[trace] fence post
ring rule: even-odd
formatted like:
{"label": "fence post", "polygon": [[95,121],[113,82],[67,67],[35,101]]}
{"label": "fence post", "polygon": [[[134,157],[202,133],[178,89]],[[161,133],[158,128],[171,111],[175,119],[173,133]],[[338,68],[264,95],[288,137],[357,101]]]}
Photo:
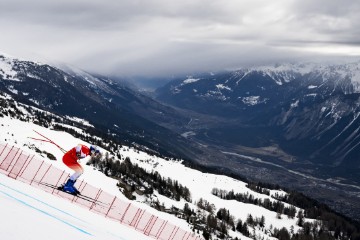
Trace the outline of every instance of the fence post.
{"label": "fence post", "polygon": [[[169,238],[170,239],[168,240],[173,240],[179,229],[180,228],[175,226]],[[176,232],[175,230],[176,228]],[[171,236],[171,239],[170,238]]]}
{"label": "fence post", "polygon": [[[61,179],[65,172],[65,171],[64,169],[62,173],[57,181],[55,186],[58,186]],[[55,191],[56,190],[58,190],[54,188],[52,192],[53,195]]]}
{"label": "fence post", "polygon": [[[80,192],[85,188],[87,183],[85,183],[85,186],[80,190],[81,187],[84,182],[85,181],[82,181],[78,189],[79,193]],[[74,202],[75,200],[75,203],[78,198],[75,196],[74,196],[71,202]]]}
{"label": "fence post", "polygon": [[[138,219],[138,218],[142,211],[139,207],[136,213],[130,223],[130,226],[134,226]],[[135,223],[134,221],[135,219]]]}
{"label": "fence post", "polygon": [[[9,170],[9,172],[7,176],[10,177],[11,172],[12,172],[17,164],[17,163],[20,158],[23,151],[22,150],[15,162],[11,170]],[[14,157],[15,159],[16,154]],[[9,164],[9,166],[8,169],[10,166]]]}
{"label": "fence post", "polygon": [[105,216],[106,218],[109,213],[116,199],[116,196],[115,196],[109,208],[109,209],[106,214]]}
{"label": "fence post", "polygon": [[184,240],[185,237],[188,232],[185,232],[182,238],[180,239],[183,240]]}
{"label": "fence post", "polygon": [[[4,160],[5,161],[6,160],[8,156],[11,152],[14,147],[13,145],[10,150],[7,154],[2,162],[0,164],[0,168],[1,166]],[[0,155],[1,156],[3,152],[4,152],[6,148],[5,147]]]}
{"label": "fence post", "polygon": [[[150,219],[146,225],[145,227],[144,234],[148,236],[149,236],[150,233],[152,228],[153,228],[158,218],[159,217],[156,217],[154,222],[149,230],[147,229],[149,228],[151,223],[154,218],[154,215],[152,215]],[[148,233],[146,232],[149,231]]]}
{"label": "fence post", "polygon": [[35,178],[42,166],[44,162],[44,160],[43,160],[39,167],[39,169],[38,169],[30,183],[30,185],[31,185]]}
{"label": "fence post", "polygon": [[145,226],[144,230],[144,234],[147,235],[146,233],[147,229],[149,226],[151,222],[154,217],[154,215],[151,215],[151,216],[146,225]]}
{"label": "fence post", "polygon": [[160,227],[156,235],[155,234],[156,239],[158,239],[162,233],[163,230],[166,226],[168,222],[169,221],[164,221]]}
{"label": "fence post", "polygon": [[139,226],[140,221],[142,218],[146,210],[142,210],[142,212],[138,219],[137,218],[137,222],[135,222],[135,229],[137,229],[138,224]]}
{"label": "fence post", "polygon": [[17,178],[20,174],[22,170],[28,161],[28,159],[29,159],[31,155],[28,155],[28,156],[24,163],[17,174],[14,179],[18,179]]}
{"label": "fence post", "polygon": [[49,167],[46,171],[43,176],[40,180],[39,183],[41,183],[45,176],[48,172],[52,166],[53,165],[49,165]]}
{"label": "fence post", "polygon": [[130,202],[126,209],[123,215],[122,214],[122,218],[120,220],[121,224],[122,222],[123,221],[126,214],[131,204]]}
{"label": "fence post", "polygon": [[8,144],[7,142],[4,148],[3,148],[0,154],[0,156],[1,156],[3,152],[4,152]]}
{"label": "fence post", "polygon": [[[12,147],[5,157],[1,164],[0,165],[0,170],[2,165],[5,161],[6,159],[7,161],[8,157],[12,151],[12,149],[15,147]],[[15,155],[14,158],[17,154],[17,151]],[[7,172],[7,168],[6,171],[5,169],[3,169]],[[11,164],[10,162],[9,166]],[[18,150],[19,152],[19,149]]]}
{"label": "fence post", "polygon": [[90,210],[96,205],[95,202],[97,201],[101,194],[102,190],[100,188],[93,202],[92,203],[92,204],[89,209]]}
{"label": "fence post", "polygon": [[[16,152],[14,156],[10,162],[9,165],[5,171],[8,172],[9,167],[10,169],[11,164],[14,160],[20,150],[20,147]],[[7,157],[9,155],[8,153]]]}
{"label": "fence post", "polygon": [[33,155],[30,160],[26,162],[26,165],[25,163],[18,176],[18,177],[22,177],[22,175],[25,171],[29,165],[32,161],[35,156],[36,155]]}
{"label": "fence post", "polygon": [[[79,191],[82,191],[86,187],[87,183],[85,182],[84,186],[82,187],[83,184],[84,183],[84,181],[81,182],[80,186],[79,186]],[[82,187],[82,188],[81,188]],[[80,190],[81,189],[81,190]]]}

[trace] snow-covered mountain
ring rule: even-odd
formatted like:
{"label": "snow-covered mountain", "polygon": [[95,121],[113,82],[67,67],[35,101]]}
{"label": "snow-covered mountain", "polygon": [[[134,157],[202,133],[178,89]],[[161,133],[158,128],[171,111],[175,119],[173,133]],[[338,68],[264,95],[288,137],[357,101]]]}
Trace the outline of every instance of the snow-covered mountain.
{"label": "snow-covered mountain", "polygon": [[[176,160],[168,161],[164,159],[150,155],[124,145],[119,151],[123,159],[129,157],[134,164],[137,164],[148,171],[156,171],[166,178],[170,177],[189,187],[194,201],[189,204],[191,208],[198,209],[195,204],[198,199],[203,198],[220,207],[226,207],[238,217],[246,220],[247,214],[252,214],[254,218],[264,216],[272,226],[279,228],[285,227],[289,230],[292,224],[296,230],[300,228],[296,224],[297,218],[282,220],[276,217],[276,213],[254,205],[252,205],[223,200],[211,194],[211,190],[216,187],[229,191],[235,189],[239,192],[246,192],[262,199],[269,196],[256,193],[246,187],[245,183],[223,176],[202,173],[198,171],[187,168],[181,162]],[[53,127],[58,124],[65,126],[67,125],[56,121],[48,128],[41,127],[30,122],[24,122],[4,115],[0,120],[0,134],[2,137],[1,141],[20,148],[52,164],[63,170],[70,171],[61,163],[62,152],[55,146],[49,143],[34,140],[27,137],[32,136],[38,137],[33,130],[39,131],[50,138],[54,140],[65,149],[69,149],[79,143],[89,144],[66,133],[53,130]],[[91,166],[86,166],[84,161],[83,164],[86,169],[82,177],[88,182],[95,186],[100,187],[124,199],[124,196],[120,194],[116,185],[116,181],[109,178],[102,174]],[[175,201],[167,198],[155,192],[154,196],[167,208],[174,206],[180,209],[184,208],[185,200]],[[2,194],[5,188],[11,188],[15,186],[26,193],[25,188],[18,183],[12,183],[9,179],[6,186],[2,185]],[[53,161],[46,158],[43,154],[38,153],[43,152],[51,153],[56,157],[57,161]],[[137,195],[139,204],[148,209],[148,207],[144,204],[145,198]],[[77,129],[73,126],[67,124],[68,129],[74,129],[80,133],[86,134],[83,130]],[[185,221],[175,220],[175,217],[170,217],[171,221],[176,221],[178,225],[183,226]],[[11,234],[15,230],[11,224],[11,228],[0,234]],[[23,109],[21,105],[16,105],[21,109],[25,115],[30,114],[27,110]],[[6,201],[11,202],[10,206],[17,202],[8,197]],[[282,191],[272,191],[271,194],[279,193],[281,195],[286,193]],[[39,196],[46,196],[46,199],[52,199],[42,193]],[[264,235],[264,231],[259,230],[259,234]],[[157,214],[165,217],[161,212]],[[36,197],[42,201],[46,200]],[[105,156],[104,148],[103,152]]]}
{"label": "snow-covered mountain", "polygon": [[[125,86],[121,82],[110,79],[106,77],[96,76],[75,68],[63,66],[57,67],[47,64],[22,60],[5,55],[0,55],[0,91],[12,96],[17,101],[62,115],[69,115],[88,120],[99,129],[105,132],[109,129],[120,141],[131,142],[136,142],[162,153],[177,155],[189,158],[193,155],[192,147],[179,135],[162,126],[169,124],[180,125],[188,120],[169,107],[160,104],[152,99]],[[170,138],[174,141],[163,141]]]}
{"label": "snow-covered mountain", "polygon": [[199,118],[185,131],[192,131],[194,137],[207,143],[215,142],[219,145],[239,145],[256,148],[278,145],[280,149],[290,155],[287,161],[311,162],[325,167],[324,172],[332,172],[334,176],[350,177],[359,182],[360,155],[360,120],[359,116],[360,108],[360,61],[343,64],[306,63],[282,64],[242,69],[235,71],[212,74],[205,74],[176,80],[157,90],[157,99],[171,105],[210,116],[215,116],[221,119],[217,124],[214,120],[211,125]]}
{"label": "snow-covered mountain", "polygon": [[[221,130],[228,130],[237,137],[240,130],[234,130],[240,120],[249,126],[248,134],[260,133],[264,128],[253,132],[254,126],[249,125],[249,119],[257,125],[264,126],[264,122],[254,121],[256,115],[262,112],[257,103],[265,100],[252,95],[240,100],[243,105],[258,110],[245,117],[233,119],[231,124],[220,117],[175,110],[127,88],[121,84],[108,78],[95,76],[73,68],[58,68],[45,64],[20,60],[7,56],[0,56],[0,119],[5,119],[0,128],[5,141],[30,151],[37,150],[42,157],[51,156],[61,159],[58,150],[39,143],[33,146],[25,136],[40,125],[45,127],[37,130],[50,135],[53,139],[67,140],[62,143],[65,148],[70,148],[79,141],[98,144],[123,164],[127,164],[126,156],[143,169],[154,172],[141,177],[126,177],[114,170],[109,170],[110,163],[92,163],[101,171],[116,178],[124,178],[121,184],[124,194],[141,202],[155,202],[158,209],[176,213],[186,219],[189,225],[181,221],[185,226],[205,234],[222,237],[226,231],[233,236],[243,239],[243,235],[269,238],[276,237],[289,231],[304,228],[296,225],[298,220],[288,201],[294,199],[293,193],[286,193],[270,185],[247,185],[240,181],[218,176],[202,173],[197,170],[217,172],[229,172],[238,174],[239,166],[234,165],[233,156],[240,156],[241,151],[227,151],[213,146],[214,142],[201,142],[200,148],[190,139],[200,133],[197,131],[214,125],[221,118]],[[217,90],[227,92],[234,91],[227,83],[226,76],[231,76],[240,80],[237,85],[251,86],[248,76],[264,76],[258,72],[241,76],[241,70],[234,74],[222,75],[216,85]],[[315,217],[321,219],[322,210],[313,212],[313,207],[324,209],[321,204],[306,200],[306,207],[297,201],[291,202],[298,205],[295,214],[303,207],[310,224]],[[293,84],[296,80],[289,77],[292,73],[288,72],[286,76],[276,81],[269,77],[258,81],[264,89],[268,86],[273,89]],[[203,109],[207,111],[216,111],[218,107],[224,107],[223,112],[230,110],[235,105],[228,104],[222,105],[224,97],[214,91],[205,96],[206,101],[212,100],[214,104]],[[190,191],[192,196],[183,197],[177,191],[159,188],[159,184],[176,185],[175,189],[183,189],[175,183],[184,184]],[[189,78],[180,82],[180,94],[183,87],[194,84],[207,85],[202,76]],[[202,162],[205,166],[198,165],[188,161],[165,161],[174,156],[182,156]],[[82,176],[93,185],[98,187],[98,178]],[[130,192],[134,188],[152,195],[146,197]],[[247,140],[249,145],[254,144],[253,134],[241,137]],[[222,132],[217,130],[213,132],[207,130],[203,134],[209,137]],[[258,163],[263,160],[245,155],[245,159],[252,159]],[[151,177],[160,180],[151,188]],[[293,108],[301,106],[300,102],[292,101]],[[271,122],[278,126],[280,120],[274,117]],[[194,117],[206,118],[206,125]],[[317,85],[313,84],[303,89],[314,89]],[[306,227],[315,228],[320,226],[304,224]],[[189,169],[184,166],[195,166],[198,170]],[[216,185],[219,180],[221,184],[226,181],[226,186]],[[228,214],[230,208],[234,213],[231,218]],[[255,212],[256,217],[252,214],[249,220],[248,212]],[[103,189],[113,186],[107,182]],[[268,225],[263,226],[262,215]],[[286,117],[291,123],[291,113]],[[269,91],[269,97],[277,96]],[[198,102],[194,101],[193,107],[198,106]],[[72,135],[59,134],[65,131]],[[94,173],[89,166],[87,172]],[[166,182],[167,177],[175,180]],[[118,187],[112,188],[118,194]],[[219,206],[213,207],[213,203],[219,203]],[[343,207],[347,212],[353,209]],[[220,98],[212,98],[213,93]],[[135,168],[135,172],[145,172]],[[271,153],[277,151],[270,147]],[[305,200],[297,195],[296,199]],[[345,96],[354,96],[350,92]],[[159,173],[166,180],[161,180]],[[60,160],[56,162],[63,167]],[[221,76],[211,74],[210,77]],[[271,110],[265,109],[270,115]],[[185,133],[181,136],[175,133]],[[283,227],[288,230],[278,230]]]}
{"label": "snow-covered mountain", "polygon": [[[28,137],[39,137],[33,130],[39,132],[53,140],[63,148],[69,149],[79,143],[88,144],[93,143],[94,139],[100,140],[103,156],[108,158],[112,156],[121,163],[130,160],[132,164],[138,166],[148,172],[156,172],[168,181],[174,181],[188,188],[191,196],[190,200],[169,198],[156,189],[150,194],[139,194],[134,191],[134,204],[186,230],[203,229],[194,231],[200,235],[206,230],[210,233],[203,238],[210,239],[224,238],[231,239],[274,239],[307,234],[305,229],[320,229],[315,235],[334,236],[341,234],[356,234],[355,230],[350,233],[341,232],[333,233],[317,213],[310,213],[307,205],[302,198],[300,202],[304,207],[294,207],[286,201],[287,196],[296,196],[280,189],[272,189],[264,186],[250,187],[248,183],[225,176],[206,173],[186,167],[182,160],[162,158],[125,145],[121,146],[114,144],[108,139],[90,133],[93,126],[85,120],[69,117],[64,118],[53,113],[47,112],[15,101],[8,95],[1,95],[0,141],[19,148],[65,171],[70,171],[61,161],[62,153],[56,146],[47,142],[34,140]],[[11,215],[6,217],[6,225],[0,224],[0,236],[16,239],[22,236],[27,232],[28,239],[34,239],[39,236],[48,236],[55,234],[54,239],[65,237],[76,237],[80,239],[149,239],[145,236],[139,238],[139,234],[125,227],[116,228],[112,220],[101,219],[94,214],[75,207],[63,200],[55,199],[53,195],[45,193],[1,175],[0,195],[3,200],[0,206],[1,212],[7,212]],[[115,179],[108,177],[93,166],[85,165],[87,158],[80,163],[84,166],[85,171],[81,178],[93,185],[122,199],[126,200],[125,196],[120,192]],[[33,215],[40,217],[37,223],[43,223],[50,228],[40,232],[40,226],[34,224]],[[158,211],[149,206],[149,202],[159,202],[162,207],[163,211]],[[57,225],[64,231],[58,234],[49,231],[55,230],[49,223]],[[194,220],[189,221],[184,218],[186,208]],[[179,218],[164,212],[169,212],[174,208]],[[324,206],[316,204],[320,214]],[[277,211],[268,206],[282,206]],[[242,196],[244,200],[233,198],[235,195]],[[39,122],[38,116],[42,114],[43,122]],[[49,154],[55,157],[55,161],[48,158]],[[318,216],[319,219],[312,219],[311,216]],[[309,215],[305,218],[301,218],[302,214]],[[343,220],[338,219],[339,223],[344,224]],[[22,223],[27,226],[18,226]],[[34,231],[28,232],[31,227]],[[59,125],[63,130],[59,131]]]}

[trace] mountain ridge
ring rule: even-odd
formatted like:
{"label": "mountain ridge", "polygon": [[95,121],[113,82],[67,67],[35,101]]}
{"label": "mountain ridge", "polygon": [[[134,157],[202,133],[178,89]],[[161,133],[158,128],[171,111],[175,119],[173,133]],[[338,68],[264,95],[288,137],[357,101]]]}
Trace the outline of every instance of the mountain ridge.
{"label": "mountain ridge", "polygon": [[[357,141],[359,134],[358,126],[359,122],[360,100],[359,83],[360,63],[356,62],[349,65],[331,65],[327,66],[310,64],[286,65],[280,65],[273,67],[255,67],[251,69],[243,69],[231,72],[215,74],[211,76],[194,76],[171,82],[157,90],[157,99],[174,106],[212,116],[217,116],[230,119],[224,128],[223,121],[220,125],[213,127],[219,130],[224,129],[224,134],[217,135],[226,139],[231,136],[225,132],[238,128],[244,130],[242,126],[246,125],[255,129],[264,129],[269,133],[270,141],[262,140],[255,141],[253,146],[269,146],[273,142],[280,145],[282,149],[298,157],[316,162],[319,157],[319,163],[325,159],[332,158],[330,165],[337,166],[342,165],[342,161],[353,160],[356,168],[360,167],[360,163],[353,159],[359,158],[360,147]],[[234,144],[249,144],[241,140],[237,141],[235,135],[229,143]],[[260,132],[259,138],[265,137]],[[338,146],[342,146],[344,150],[340,150]],[[328,155],[329,149],[333,149]],[[354,71],[345,72],[350,69]],[[268,142],[264,144],[260,141]]]}
{"label": "mountain ridge", "polygon": [[[186,158],[190,158],[194,155],[191,151],[197,151],[180,136],[157,123],[158,122],[184,122],[188,120],[179,115],[169,107],[165,107],[148,97],[137,93],[117,82],[107,78],[95,77],[81,70],[70,68],[65,72],[59,68],[44,64],[37,63],[0,56],[1,75],[0,90],[13,96],[17,101],[21,102],[58,113],[92,120],[93,124],[105,131],[108,129],[116,133],[118,138],[130,142],[136,139],[139,144],[146,145],[161,152],[165,152],[169,155],[180,155]],[[170,138],[174,141],[163,141]],[[163,112],[171,112],[171,114],[163,114]]]}
{"label": "mountain ridge", "polygon": [[[287,200],[287,196],[291,196],[291,201],[295,201],[293,194],[267,184],[257,185],[253,183],[247,183],[225,176],[206,173],[185,167],[182,161],[174,159],[168,160],[143,152],[138,149],[127,146],[118,146],[112,149],[113,144],[109,144],[109,139],[103,139],[102,144],[111,151],[101,148],[106,158],[94,165],[85,166],[86,170],[81,177],[98,187],[100,182],[107,184],[105,190],[110,191],[124,199],[126,187],[117,186],[123,189],[121,194],[115,187],[116,179],[123,183],[132,182],[130,170],[134,166],[145,169],[153,174],[168,177],[163,181],[170,183],[170,177],[178,188],[183,184],[191,189],[192,199],[178,201],[165,196],[166,192],[155,189],[151,196],[152,201],[145,200],[150,196],[139,194],[137,190],[132,192],[136,198],[132,203],[143,206],[153,203],[159,202],[159,207],[180,217],[177,221],[174,216],[164,217],[167,213],[158,211],[156,215],[174,222],[178,221],[188,229],[192,226],[197,229],[202,229],[204,238],[208,240],[210,235],[222,238],[229,235],[233,239],[250,237],[259,239],[263,236],[282,239],[277,231],[282,227],[281,231],[296,237],[295,232],[304,228],[312,228],[316,229],[324,223],[318,219],[312,219],[317,213],[312,213],[311,209],[305,210],[309,216],[305,218],[301,214],[295,215],[303,210],[299,207],[294,208]],[[38,110],[12,100],[10,96],[4,96],[0,95],[1,105],[14,104],[14,107],[8,106],[1,109],[6,116],[0,116],[1,126],[0,130],[7,143],[18,147],[37,156],[67,172],[68,170],[62,162],[49,160],[43,153],[53,153],[59,160],[63,154],[53,144],[30,140],[27,136],[31,135],[32,129],[39,131],[54,140],[59,144],[67,149],[87,137],[89,133],[81,129],[88,129],[89,124],[81,125],[86,120],[74,119],[79,125],[74,125],[70,122],[63,123],[61,117],[49,112],[44,112],[43,123],[36,125],[32,122],[38,117],[34,113]],[[116,166],[116,160],[111,165],[108,160],[114,153],[120,165],[125,164],[129,165],[121,174],[121,178],[116,178],[111,179],[105,176],[117,176],[118,172],[109,166]],[[318,213],[327,208],[300,195],[295,199],[304,206],[318,206]],[[338,215],[338,220],[354,232],[345,234],[357,236],[355,232],[356,224]],[[78,140],[75,136],[55,128],[59,123],[68,129],[76,129],[80,137]],[[146,186],[149,179],[138,171],[133,171],[138,181]],[[187,221],[182,217],[182,213],[191,217],[195,213],[200,215],[198,221]],[[331,237],[331,233],[326,230],[314,234]],[[218,219],[215,226],[209,219]],[[98,134],[90,134],[94,138],[99,138]],[[342,229],[335,233],[335,237],[343,231]],[[22,121],[17,121],[18,117],[22,117]],[[42,127],[48,120],[47,127]],[[204,224],[201,219],[208,219]],[[151,210],[146,206],[147,211],[156,212]],[[100,179],[100,171],[104,173]],[[233,199],[236,192],[237,200]],[[90,161],[91,165],[96,161]],[[134,164],[128,164],[129,160]],[[226,220],[225,216],[232,220]],[[235,221],[238,219],[235,229]],[[18,111],[18,114],[11,114]],[[109,157],[105,152],[110,153]],[[210,227],[205,228],[206,224]]]}
{"label": "mountain ridge", "polygon": [[[12,65],[0,74],[0,90],[20,102],[48,111],[54,112],[60,116],[67,116],[71,118],[88,119],[90,125],[119,142],[137,146],[138,148],[156,155],[171,157],[183,156],[187,165],[212,172],[235,176],[244,176],[250,179],[274,183],[297,189],[313,196],[349,216],[357,216],[358,207],[357,190],[353,191],[349,184],[355,184],[353,180],[336,175],[335,168],[313,163],[310,158],[300,163],[293,152],[284,151],[282,145],[277,145],[275,140],[281,137],[279,130],[284,122],[290,127],[287,133],[291,137],[285,141],[291,143],[292,138],[301,132],[294,131],[293,125],[307,123],[301,112],[287,112],[285,106],[301,106],[302,100],[285,103],[282,99],[290,98],[293,93],[285,93],[286,97],[268,92],[266,98],[274,96],[282,105],[285,110],[270,106],[266,99],[266,109],[255,103],[262,102],[253,95],[247,94],[233,103],[224,103],[210,94],[211,105],[199,105],[201,110],[211,111],[224,106],[219,116],[183,109],[159,102],[125,87],[110,78],[90,75],[79,70],[67,73],[59,69],[44,64],[21,62]],[[258,85],[253,93],[262,93],[265,86],[271,90],[277,87],[284,88],[285,84],[279,85],[269,77],[257,80],[258,84],[265,83],[269,85]],[[216,95],[221,91],[228,92],[225,83],[228,72],[216,83]],[[199,76],[188,78],[187,85],[202,83]],[[251,86],[251,78],[245,78],[238,83],[242,86]],[[244,114],[240,115],[241,119],[236,118],[238,114],[231,113],[234,106]],[[321,188],[317,193],[307,192],[308,186]],[[298,144],[284,146],[296,153]],[[225,110],[236,117],[221,116]],[[293,120],[297,115],[304,118],[297,122]],[[263,74],[255,73],[252,77],[263,77]],[[348,206],[344,208],[341,202],[345,199]],[[308,96],[304,99],[311,102],[314,97]],[[39,123],[43,115],[39,114],[36,118]],[[269,123],[268,119],[272,119],[272,128],[268,127]],[[352,178],[356,180],[356,169],[351,169],[355,174]],[[308,84],[301,91],[309,91]],[[188,101],[195,106],[195,98]],[[280,114],[273,119],[273,112]],[[63,126],[57,125],[58,130],[63,130]],[[20,69],[22,63],[24,71],[14,71]],[[209,73],[207,76],[213,77],[218,75]],[[312,143],[303,147],[314,147]],[[16,114],[12,111],[8,111],[9,115]],[[252,106],[256,111],[248,111]],[[345,167],[343,174],[349,173]],[[259,119],[260,114],[266,114]],[[88,129],[94,134],[94,129]],[[338,196],[333,198],[323,196]],[[317,102],[322,99],[317,97]],[[94,76],[95,81],[91,82]]]}

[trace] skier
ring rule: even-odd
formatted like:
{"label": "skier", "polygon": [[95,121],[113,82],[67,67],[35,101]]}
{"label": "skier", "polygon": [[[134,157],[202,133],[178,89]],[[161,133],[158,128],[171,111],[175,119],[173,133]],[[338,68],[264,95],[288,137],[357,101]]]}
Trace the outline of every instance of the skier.
{"label": "skier", "polygon": [[80,144],[73,148],[69,151],[64,154],[63,159],[63,163],[70,168],[75,171],[70,177],[65,184],[59,187],[59,190],[62,190],[70,193],[75,195],[80,193],[74,186],[74,185],[76,181],[81,175],[84,171],[83,167],[78,163],[78,160],[82,159],[88,156],[92,156],[90,157],[96,156],[100,154],[100,152],[97,146],[90,145],[92,146],[89,147],[85,146],[85,145]]}

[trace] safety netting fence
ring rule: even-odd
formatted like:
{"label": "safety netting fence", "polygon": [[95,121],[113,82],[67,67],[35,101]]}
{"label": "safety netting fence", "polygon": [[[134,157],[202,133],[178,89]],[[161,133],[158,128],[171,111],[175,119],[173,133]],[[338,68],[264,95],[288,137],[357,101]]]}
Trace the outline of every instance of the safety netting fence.
{"label": "safety netting fence", "polygon": [[134,205],[91,185],[84,181],[78,180],[75,186],[82,194],[75,196],[58,190],[57,187],[67,180],[69,173],[59,169],[44,160],[39,160],[33,155],[27,153],[19,148],[6,144],[0,143],[0,173],[5,174],[9,177],[31,185],[57,196],[68,200],[75,204],[85,207],[89,210],[96,213],[125,225],[127,225],[146,235],[156,239],[167,240],[200,240],[201,238],[193,233],[182,229],[166,220],[160,218]]}

